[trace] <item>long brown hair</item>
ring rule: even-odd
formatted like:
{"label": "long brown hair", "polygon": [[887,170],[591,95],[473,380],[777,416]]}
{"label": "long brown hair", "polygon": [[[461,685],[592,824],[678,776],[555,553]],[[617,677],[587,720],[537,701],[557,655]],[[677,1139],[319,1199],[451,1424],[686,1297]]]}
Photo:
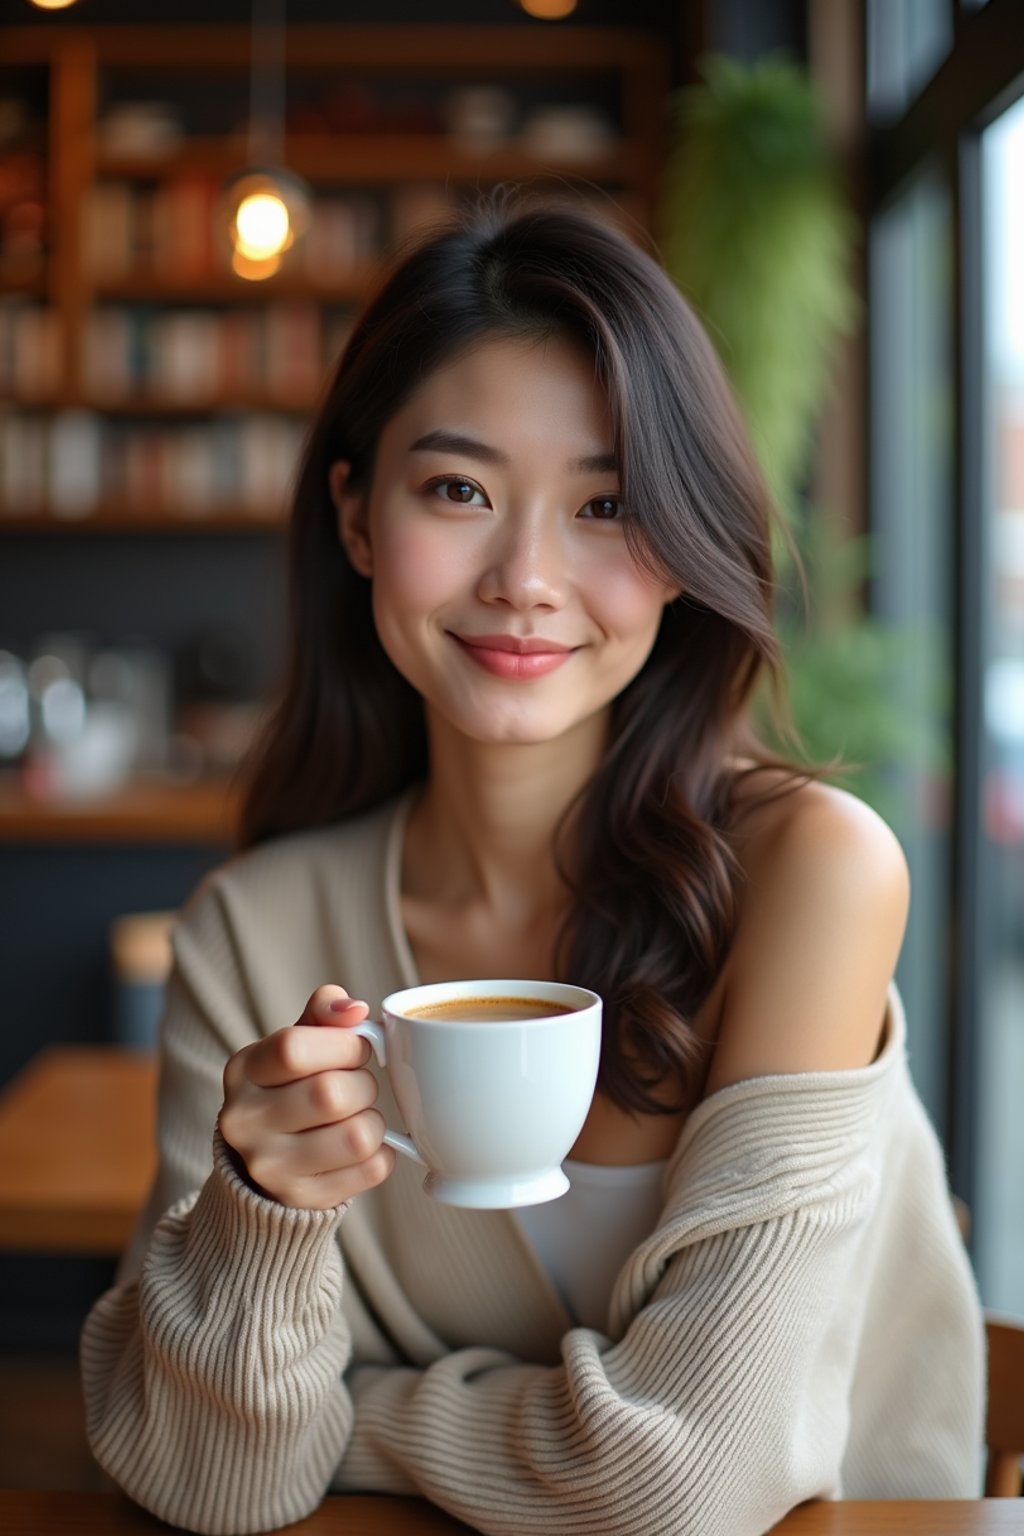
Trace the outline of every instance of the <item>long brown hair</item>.
{"label": "long brown hair", "polygon": [[[358,316],[308,434],[298,472],[289,543],[290,646],[282,692],[244,769],[239,849],[288,832],[341,821],[377,806],[430,772],[423,701],[389,659],[375,631],[369,581],[354,571],[339,540],[327,469],[337,459],[351,460],[350,486],[370,488],[380,430],[430,372],[473,340],[563,334],[587,346],[610,404],[629,548],[645,569],[684,588],[665,608],[653,649],[640,672],[613,702],[607,755],[560,821],[555,840],[555,862],[574,899],[556,943],[557,974],[599,991],[605,1003],[600,1086],[611,1100],[631,1111],[667,1112],[691,1101],[703,1051],[689,1023],[720,972],[735,931],[742,873],[730,836],[738,777],[733,754],[784,768],[791,788],[827,770],[783,762],[763,745],[750,722],[750,698],[763,670],[771,683],[776,721],[790,741],[797,741],[787,709],[773,610],[775,591],[771,539],[776,517],[725,374],[702,326],[657,260],[616,224],[559,195],[539,196],[505,184],[394,248]],[[573,847],[561,848],[572,812]]]}

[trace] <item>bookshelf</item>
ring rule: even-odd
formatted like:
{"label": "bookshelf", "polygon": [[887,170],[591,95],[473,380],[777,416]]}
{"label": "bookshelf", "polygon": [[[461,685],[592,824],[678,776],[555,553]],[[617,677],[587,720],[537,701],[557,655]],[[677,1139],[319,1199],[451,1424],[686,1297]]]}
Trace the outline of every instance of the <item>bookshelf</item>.
{"label": "bookshelf", "polygon": [[[14,114],[0,158],[8,173],[0,183],[0,538],[5,562],[17,561],[18,538],[78,539],[159,534],[190,538],[201,562],[206,534],[282,537],[291,476],[308,422],[380,256],[398,239],[480,187],[516,179],[574,189],[604,215],[651,228],[667,143],[670,63],[664,38],[630,28],[523,26],[292,26],[287,33],[287,102],[283,160],[313,189],[313,224],[273,277],[254,283],[232,273],[226,240],[218,238],[219,197],[231,178],[246,167],[250,28],[45,26],[4,29],[0,98]],[[0,836],[48,836],[46,806],[26,811],[9,792],[0,809]],[[220,813],[199,793],[169,826],[221,829]],[[79,824],[116,836],[117,804]],[[124,795],[124,835],[139,835],[138,798]],[[71,835],[72,821],[55,809],[55,835]],[[167,789],[165,799],[185,807],[184,789]],[[22,178],[11,193],[11,160]]]}
{"label": "bookshelf", "polygon": [[[315,190],[313,227],[276,276],[254,284],[231,273],[226,242],[217,238],[217,198],[231,177],[245,168],[249,29],[206,28],[198,45],[190,28],[8,28],[0,88],[14,102],[23,82],[27,142],[12,148],[35,173],[43,209],[39,250],[0,251],[0,535],[70,517],[79,533],[101,527],[111,498],[127,513],[141,499],[117,461],[152,419],[162,430],[152,455],[169,465],[160,516],[171,519],[181,477],[174,445],[190,428],[192,515],[180,518],[183,534],[199,530],[204,512],[236,525],[250,498],[231,485],[203,488],[203,459],[216,460],[218,443],[200,447],[199,423],[212,433],[226,414],[306,417],[347,332],[376,260],[389,244],[472,189],[501,180],[528,178],[607,191],[627,217],[649,227],[664,148],[668,61],[657,38],[625,28],[432,27],[292,27],[287,40],[288,109],[283,159]],[[456,115],[460,90],[479,85],[504,94],[505,122],[477,141]],[[71,498],[52,494],[55,461],[66,448],[61,429],[70,435],[86,468]],[[588,111],[589,133],[558,126],[558,102]],[[253,466],[249,478],[265,486],[263,466]],[[283,504],[287,475],[271,493]],[[294,421],[288,430],[296,452],[300,433]],[[266,527],[265,505],[252,513]],[[266,439],[262,420],[251,441]]]}

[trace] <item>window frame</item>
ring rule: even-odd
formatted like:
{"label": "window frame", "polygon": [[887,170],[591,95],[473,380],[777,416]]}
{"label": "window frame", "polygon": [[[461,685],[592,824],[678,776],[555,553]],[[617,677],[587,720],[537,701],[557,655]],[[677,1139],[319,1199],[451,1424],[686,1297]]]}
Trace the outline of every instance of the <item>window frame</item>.
{"label": "window frame", "polygon": [[[985,893],[980,877],[982,752],[984,747],[983,618],[988,559],[987,538],[986,378],[984,358],[981,139],[985,129],[1024,94],[1024,32],[1019,0],[989,0],[983,5],[947,0],[952,10],[953,41],[949,53],[899,116],[875,122],[866,103],[866,215],[869,227],[934,156],[940,160],[951,194],[953,214],[953,397],[954,401],[952,562],[953,572],[953,791],[949,909],[953,940],[947,947],[945,1099],[949,1177],[953,1188],[971,1207],[976,1203],[980,1116],[976,1099],[980,1042],[981,969],[986,916]],[[868,56],[872,9],[880,0],[863,0],[864,46]],[[876,514],[869,507],[869,528]]]}

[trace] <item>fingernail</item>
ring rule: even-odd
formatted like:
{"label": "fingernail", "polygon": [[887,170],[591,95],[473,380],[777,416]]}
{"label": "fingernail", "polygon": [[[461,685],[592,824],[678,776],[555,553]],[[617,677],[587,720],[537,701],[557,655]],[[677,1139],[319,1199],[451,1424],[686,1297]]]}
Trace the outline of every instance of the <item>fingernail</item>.
{"label": "fingernail", "polygon": [[331,1002],[330,1007],[330,1011],[337,1013],[341,1013],[352,1007],[357,1005],[358,1000],[350,999],[339,999]]}

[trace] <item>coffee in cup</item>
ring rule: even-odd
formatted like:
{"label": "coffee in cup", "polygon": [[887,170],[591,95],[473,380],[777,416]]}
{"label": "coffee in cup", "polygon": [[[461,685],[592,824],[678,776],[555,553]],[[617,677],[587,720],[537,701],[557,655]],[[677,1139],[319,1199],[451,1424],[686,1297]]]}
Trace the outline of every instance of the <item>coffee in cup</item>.
{"label": "coffee in cup", "polygon": [[526,997],[481,996],[475,997],[445,998],[437,1002],[405,1010],[408,1017],[420,1019],[459,1020],[470,1022],[503,1022],[527,1018],[536,1018],[576,1011],[567,1005],[560,1005],[544,998]]}
{"label": "coffee in cup", "polygon": [[480,1208],[504,1208],[539,1203],[562,1195],[570,1185],[562,1167],[587,1117],[596,1084],[600,1053],[602,1000],[594,991],[562,983],[530,980],[488,979],[435,983],[394,992],[383,1000],[380,1022],[367,1019],[353,1029],[369,1041],[387,1077],[408,1132],[386,1130],[384,1141],[426,1168],[423,1189],[441,1203]]}

